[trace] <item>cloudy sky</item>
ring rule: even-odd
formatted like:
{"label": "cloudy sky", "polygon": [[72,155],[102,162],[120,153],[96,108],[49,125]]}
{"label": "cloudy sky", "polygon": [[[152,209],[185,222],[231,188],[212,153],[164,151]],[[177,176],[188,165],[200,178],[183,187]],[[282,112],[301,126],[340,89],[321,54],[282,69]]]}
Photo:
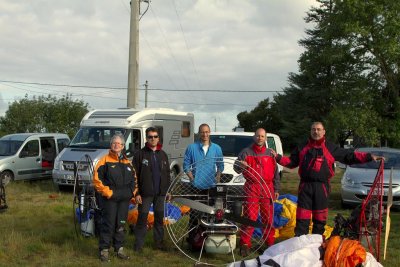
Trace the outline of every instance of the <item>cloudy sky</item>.
{"label": "cloudy sky", "polygon": [[[147,3],[141,3],[142,16],[139,25],[139,96],[138,108],[144,108],[144,82],[148,80],[148,107],[158,107],[171,108],[195,113],[195,127],[204,122],[209,123],[213,131],[229,131],[238,124],[236,117],[239,112],[253,109],[259,101],[272,96],[286,86],[289,72],[298,72],[297,61],[302,50],[297,41],[305,36],[304,30],[309,26],[303,20],[311,6],[317,3],[313,0],[152,0],[147,10]],[[52,94],[59,97],[69,92],[76,99],[81,99],[89,103],[90,109],[127,107],[127,100],[130,18],[130,0],[37,0],[33,1],[11,0],[0,0],[0,116],[8,109],[8,104],[24,97]],[[264,91],[255,93],[249,91]]]}

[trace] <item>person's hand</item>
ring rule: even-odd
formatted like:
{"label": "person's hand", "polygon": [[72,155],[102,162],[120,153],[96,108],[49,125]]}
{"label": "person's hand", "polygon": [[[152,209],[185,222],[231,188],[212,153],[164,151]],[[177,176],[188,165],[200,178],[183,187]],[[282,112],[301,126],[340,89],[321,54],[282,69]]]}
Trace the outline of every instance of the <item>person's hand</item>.
{"label": "person's hand", "polygon": [[216,183],[220,183],[221,172],[220,174],[219,170],[216,174],[215,181],[216,179]]}
{"label": "person's hand", "polygon": [[244,161],[239,161],[241,164],[243,169],[244,168],[245,169],[249,166],[247,162],[243,160]]}
{"label": "person's hand", "polygon": [[275,199],[273,200],[277,200],[280,194],[277,192],[275,192]]}
{"label": "person's hand", "polygon": [[375,161],[385,160],[386,159],[382,156],[375,155],[371,154],[372,159]]}
{"label": "person's hand", "polygon": [[135,198],[137,204],[142,204],[142,199],[140,195],[137,195]]}
{"label": "person's hand", "polygon": [[276,151],[271,148],[271,151],[274,158],[276,158],[277,154]]}
{"label": "person's hand", "polygon": [[194,179],[194,177],[191,171],[189,171],[188,173],[187,171],[187,176],[188,176],[190,181],[192,182]]}
{"label": "person's hand", "polygon": [[170,193],[167,193],[166,196],[166,202],[170,202],[172,197]]}

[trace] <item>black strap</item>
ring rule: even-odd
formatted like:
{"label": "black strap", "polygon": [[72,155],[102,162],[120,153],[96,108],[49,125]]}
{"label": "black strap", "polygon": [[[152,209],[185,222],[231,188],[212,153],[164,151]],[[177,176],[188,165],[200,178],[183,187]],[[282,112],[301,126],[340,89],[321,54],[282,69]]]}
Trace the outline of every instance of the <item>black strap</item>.
{"label": "black strap", "polygon": [[268,260],[264,262],[264,265],[272,266],[273,267],[281,267],[278,263],[271,259],[268,259]]}

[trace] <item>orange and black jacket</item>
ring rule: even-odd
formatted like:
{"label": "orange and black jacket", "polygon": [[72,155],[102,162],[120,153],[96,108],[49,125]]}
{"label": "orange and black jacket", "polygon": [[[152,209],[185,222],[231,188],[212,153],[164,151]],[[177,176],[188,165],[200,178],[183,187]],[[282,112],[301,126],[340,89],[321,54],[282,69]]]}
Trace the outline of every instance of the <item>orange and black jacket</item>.
{"label": "orange and black jacket", "polygon": [[135,192],[136,178],[136,174],[134,169],[132,165],[128,159],[124,155],[120,157],[115,153],[110,150],[108,154],[101,158],[97,164],[94,171],[93,182],[95,190],[99,193],[105,198],[117,201],[130,200],[133,196]]}

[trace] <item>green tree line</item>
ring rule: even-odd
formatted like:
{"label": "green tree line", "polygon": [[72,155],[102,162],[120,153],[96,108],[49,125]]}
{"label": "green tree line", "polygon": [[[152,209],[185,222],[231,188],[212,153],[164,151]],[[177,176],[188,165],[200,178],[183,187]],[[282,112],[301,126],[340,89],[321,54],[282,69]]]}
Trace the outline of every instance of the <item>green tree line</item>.
{"label": "green tree line", "polygon": [[308,137],[310,126],[313,121],[321,121],[325,124],[328,138],[341,144],[350,136],[354,137],[355,145],[363,145],[400,147],[400,106],[399,100],[400,78],[399,70],[400,58],[400,1],[384,0],[320,0],[306,14],[305,20],[310,26],[305,32],[305,37],[298,42],[305,49],[298,61],[299,71],[288,75],[288,85],[272,99],[263,99],[252,111],[243,111],[237,115],[239,126],[253,132],[257,127],[265,127],[267,131],[279,134],[288,149]]}
{"label": "green tree line", "polygon": [[88,112],[88,104],[80,100],[73,100],[68,94],[60,98],[51,95],[34,97],[30,99],[25,94],[25,98],[16,101],[10,104],[8,109],[3,117],[0,117],[0,135],[2,136],[6,134],[29,132],[53,132],[66,133],[72,138],[78,129],[83,116]]}

